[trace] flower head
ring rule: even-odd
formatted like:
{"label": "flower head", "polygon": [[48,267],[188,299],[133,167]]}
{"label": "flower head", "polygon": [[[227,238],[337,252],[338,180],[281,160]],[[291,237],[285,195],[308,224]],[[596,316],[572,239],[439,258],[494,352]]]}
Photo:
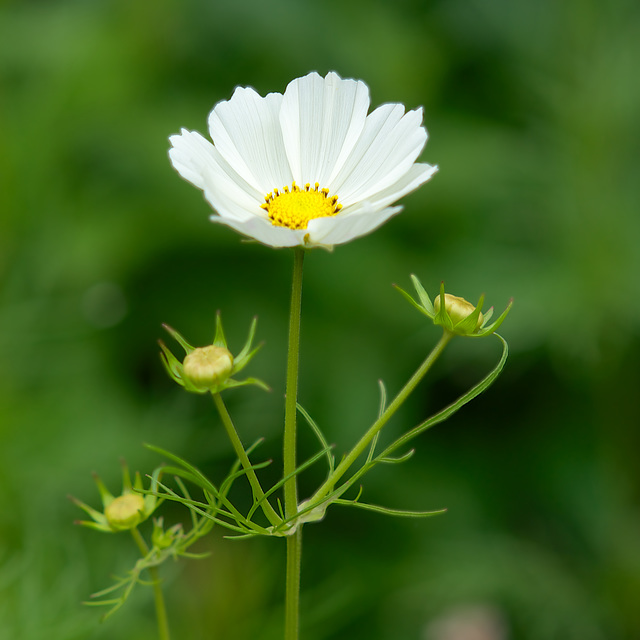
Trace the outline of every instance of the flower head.
{"label": "flower head", "polygon": [[231,227],[242,234],[272,247],[332,247],[371,232],[402,209],[390,205],[425,182],[437,171],[437,167],[415,162],[427,141],[427,131],[422,127],[422,109],[406,112],[402,104],[384,104],[367,115],[370,101],[368,88],[363,82],[341,78],[332,71],[325,77],[312,73],[292,81],[283,94],[272,93],[262,97],[251,88],[238,87],[230,100],[217,103],[209,117],[209,131],[213,144],[198,133],[186,130],[171,137],[170,159],[181,176],[203,190],[206,199],[217,212],[210,219]]}
{"label": "flower head", "polygon": [[449,294],[444,292],[444,283],[441,283],[440,292],[433,303],[418,279],[413,274],[411,277],[418,296],[418,301],[399,287],[396,287],[407,300],[422,313],[428,317],[437,325],[442,326],[445,331],[453,334],[471,337],[481,337],[495,333],[508,314],[513,304],[513,299],[504,311],[492,324],[488,323],[493,314],[493,307],[483,314],[484,295],[481,296],[476,307],[463,298]]}

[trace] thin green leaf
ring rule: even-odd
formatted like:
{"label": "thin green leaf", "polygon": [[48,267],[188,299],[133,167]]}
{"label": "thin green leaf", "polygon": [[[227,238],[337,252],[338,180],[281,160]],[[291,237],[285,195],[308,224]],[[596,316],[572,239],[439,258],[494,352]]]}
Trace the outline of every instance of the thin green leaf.
{"label": "thin green leaf", "polygon": [[[193,507],[197,507],[198,509],[205,510],[209,509],[212,505],[207,503],[183,497],[178,494],[166,485],[160,483],[159,486],[163,489],[165,493],[160,495],[168,500],[182,504],[190,508]],[[236,513],[219,508],[215,511],[220,515],[236,520],[238,519]],[[240,520],[244,520],[243,519],[240,513]]]}
{"label": "thin green leaf", "polygon": [[[237,531],[241,533],[245,533],[254,527],[248,527],[241,525],[234,517],[234,521],[238,522],[238,526],[234,525],[229,522],[225,521],[194,505],[186,505],[204,518],[208,519],[221,526],[233,531]],[[259,529],[257,525],[250,524]],[[221,513],[219,511],[215,513]]]}
{"label": "thin green leaf", "polygon": [[[122,598],[115,598],[110,600],[90,601],[86,601],[82,602],[87,606],[92,606],[96,607],[101,606],[107,606],[115,604],[121,605],[122,601]],[[120,585],[117,586],[120,588]]]}
{"label": "thin green leaf", "polygon": [[304,418],[313,431],[320,443],[320,444],[326,452],[326,456],[329,469],[328,474],[329,475],[334,472],[335,458],[332,452],[332,450],[320,428],[303,407],[298,403],[296,403],[297,409]]}
{"label": "thin green leaf", "polygon": [[[178,476],[174,478],[185,498],[192,501],[191,495],[190,495],[186,486]],[[196,516],[192,509],[190,513],[192,520],[192,527],[196,527],[198,521]]]}
{"label": "thin green leaf", "polygon": [[365,465],[366,464],[370,463],[373,458],[375,451],[376,446],[379,438],[380,432],[378,431],[374,436],[371,442],[368,453]]}
{"label": "thin green leaf", "polygon": [[377,461],[381,463],[390,464],[397,464],[402,463],[410,459],[415,453],[415,449],[411,449],[406,453],[402,455],[397,457],[393,457],[387,456],[380,458],[379,457]]}
{"label": "thin green leaf", "polygon": [[224,382],[224,387],[225,389],[241,387],[241,386],[254,385],[266,391],[270,391],[271,389],[266,383],[256,378],[251,377],[241,381],[230,379]]}
{"label": "thin green leaf", "polygon": [[385,384],[384,384],[383,380],[379,379],[378,383],[380,391],[380,398],[379,411],[378,418],[380,418],[384,412],[386,408],[386,399],[387,397]]}
{"label": "thin green leaf", "polygon": [[149,444],[145,444],[145,447],[176,462],[184,467],[189,472],[197,478],[197,484],[219,498],[229,511],[234,514],[234,519],[238,522],[245,520],[244,516],[235,508],[231,502],[221,495],[217,488],[195,467],[175,454]]}
{"label": "thin green leaf", "polygon": [[211,552],[194,553],[190,552],[184,552],[184,551],[180,553],[180,556],[189,559],[203,559],[207,558],[211,556]]}
{"label": "thin green leaf", "polygon": [[180,457],[168,451],[145,442],[145,447],[150,450],[169,459],[178,464],[191,473],[195,480],[193,481],[199,486],[204,489],[206,489],[215,495],[219,493],[217,488],[198,469]]}
{"label": "thin green leaf", "polygon": [[224,480],[220,490],[220,494],[226,495],[232,483],[237,479],[242,476],[246,476],[249,469],[256,470],[268,467],[272,464],[272,460],[268,460],[260,463],[253,464],[245,470],[245,468],[239,469],[233,473],[232,473]]}
{"label": "thin green leaf", "polygon": [[415,518],[428,517],[445,513],[448,509],[443,509],[431,511],[416,511],[393,509],[371,504],[358,502],[350,500],[337,499],[332,502],[340,505],[351,506],[388,515],[400,517],[406,517]]}
{"label": "thin green leaf", "polygon": [[277,502],[278,510],[283,521],[284,521],[285,518],[283,506],[281,501],[280,498],[277,498]]}
{"label": "thin green leaf", "polygon": [[[115,584],[100,591],[91,594],[90,598],[100,598],[121,588],[125,584],[130,582],[131,578],[118,578],[116,575],[115,579],[118,581]],[[100,604],[106,602],[104,601],[98,602],[94,601],[90,601],[86,604]]]}
{"label": "thin green leaf", "polygon": [[[283,486],[285,482],[291,478],[296,476],[305,470],[326,454],[326,450],[321,450],[298,467],[292,472],[283,478],[266,492],[263,499],[267,499],[272,494]],[[282,506],[279,499],[278,502],[283,521],[276,527],[273,528],[274,532],[278,531],[285,527],[288,523],[296,519],[299,513],[287,519],[282,511]],[[248,514],[252,514],[260,503],[256,503],[252,508]]]}
{"label": "thin green leaf", "polygon": [[502,354],[498,363],[490,373],[461,397],[430,418],[408,432],[399,438],[386,448],[377,458],[378,462],[381,458],[386,458],[392,452],[434,425],[442,422],[452,415],[465,405],[484,391],[497,379],[503,368],[508,356],[508,343],[498,334],[493,334],[500,340],[503,346]]}
{"label": "thin green leaf", "polygon": [[257,537],[257,534],[251,533],[246,533],[248,534],[240,535],[224,535],[223,538],[229,540],[233,541],[240,540],[245,540]]}
{"label": "thin green leaf", "polygon": [[[241,463],[240,459],[236,459],[232,465],[229,474],[225,480],[222,484],[220,488],[220,494],[225,497],[230,489],[233,481],[228,482],[229,478],[233,477],[234,479],[236,478],[235,473],[240,469]],[[258,446],[264,442],[264,438],[260,438],[254,442],[246,451],[248,457]]]}

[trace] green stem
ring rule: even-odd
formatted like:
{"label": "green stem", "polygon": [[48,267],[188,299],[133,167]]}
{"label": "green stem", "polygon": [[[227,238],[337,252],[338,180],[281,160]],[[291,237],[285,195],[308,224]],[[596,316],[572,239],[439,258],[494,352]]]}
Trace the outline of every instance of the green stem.
{"label": "green stem", "polygon": [[442,337],[425,360],[388,407],[341,462],[323,484],[309,500],[307,504],[320,503],[333,489],[336,484],[356,460],[370,444],[373,439],[404,402],[438,358],[454,334],[444,330]]}
{"label": "green stem", "polygon": [[266,498],[256,474],[253,468],[236,430],[232,420],[219,393],[213,393],[214,402],[221,418],[222,422],[236,454],[245,471],[253,492],[255,500],[261,500],[261,506],[266,516],[272,525],[276,526],[282,522],[280,518]]}
{"label": "green stem", "polygon": [[299,608],[300,590],[302,527],[300,524],[294,534],[287,537],[287,557],[286,580],[285,609],[285,632],[284,636],[285,640],[297,640],[299,632]]}
{"label": "green stem", "polygon": [[[298,383],[300,326],[304,249],[295,248],[290,312],[286,388],[284,438],[283,450],[284,466],[283,472],[285,477],[295,472],[296,466],[297,387]],[[299,609],[302,531],[300,524],[295,533],[287,537],[287,554],[285,612],[285,640],[297,640],[299,629]],[[287,518],[294,518],[298,511],[297,496],[297,480],[294,474],[284,483],[285,514]]]}
{"label": "green stem", "polygon": [[[170,636],[167,613],[158,572],[157,567],[149,567],[148,569],[151,579],[154,596],[159,640],[170,640]],[[133,538],[143,557],[147,556],[149,552],[149,548],[137,528],[133,528],[131,531]]]}
{"label": "green stem", "polygon": [[[299,354],[301,304],[304,250],[297,247],[294,251],[294,265],[290,311],[285,410],[284,441],[283,455],[284,459],[284,478],[296,470],[296,441],[297,397]],[[287,518],[293,517],[297,512],[297,484],[296,477],[292,476],[284,483],[285,514]]]}

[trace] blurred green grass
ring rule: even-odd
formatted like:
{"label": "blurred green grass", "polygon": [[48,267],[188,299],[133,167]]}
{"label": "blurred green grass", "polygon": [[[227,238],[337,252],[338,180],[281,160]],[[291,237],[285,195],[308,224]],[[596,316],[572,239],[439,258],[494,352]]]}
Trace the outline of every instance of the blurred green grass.
{"label": "blurred green grass", "polygon": [[[89,473],[96,469],[116,490],[120,455],[144,473],[159,461],[140,446],[145,440],[181,453],[219,478],[233,458],[206,398],[187,397],[165,377],[156,354],[163,321],[202,345],[212,336],[215,311],[221,308],[231,345],[241,345],[253,314],[259,316],[258,337],[267,343],[251,370],[274,386],[273,394],[234,391],[228,399],[246,442],[265,435],[264,456],[278,456],[291,255],[243,243],[231,231],[211,226],[201,194],[177,177],[167,161],[167,137],[183,126],[205,132],[207,112],[241,83],[264,93],[283,90],[288,81],[313,69],[366,80],[374,106],[388,100],[423,106],[431,138],[422,158],[441,167],[431,183],[404,200],[405,211],[379,231],[344,247],[308,255],[303,310],[301,401],[342,451],[361,433],[377,410],[377,379],[382,377],[393,394],[438,335],[392,290],[392,281],[406,287],[413,272],[434,292],[444,278],[449,290],[474,300],[482,292],[500,310],[513,295],[516,305],[503,329],[513,353],[503,376],[491,390],[448,423],[421,437],[415,458],[403,467],[377,471],[366,484],[369,501],[406,508],[449,508],[447,515],[422,522],[400,522],[337,508],[306,534],[303,611],[304,639],[436,639],[433,623],[470,605],[498,612],[510,639],[630,639],[640,637],[640,580],[638,403],[640,340],[640,200],[636,175],[640,153],[640,87],[634,70],[640,54],[640,6],[631,0],[554,2],[452,1],[256,2],[31,1],[5,2],[0,8],[0,418],[0,639],[12,640],[103,638],[154,638],[150,594],[141,589],[127,608],[106,624],[79,602],[127,568],[126,542],[72,527],[79,514],[64,496],[69,493],[97,505]],[[236,543],[213,539],[211,560],[169,569],[170,607],[176,638],[279,638],[283,552],[273,540]],[[397,430],[444,403],[482,375],[497,354],[491,346],[458,342],[390,428]],[[302,435],[302,454],[312,452],[313,438]],[[302,488],[312,488],[313,471]]]}

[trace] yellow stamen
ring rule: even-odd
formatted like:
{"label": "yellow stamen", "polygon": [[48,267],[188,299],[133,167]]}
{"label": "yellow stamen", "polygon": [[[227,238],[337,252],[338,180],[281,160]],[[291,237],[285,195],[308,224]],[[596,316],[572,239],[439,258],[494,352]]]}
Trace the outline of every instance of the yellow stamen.
{"label": "yellow stamen", "polygon": [[343,206],[338,203],[338,196],[329,197],[329,190],[325,188],[320,190],[317,182],[313,189],[308,182],[302,190],[293,182],[291,188],[285,185],[282,191],[275,189],[266,195],[265,203],[260,206],[266,211],[273,225],[287,227],[291,229],[306,229],[309,221],[317,218],[335,216]]}

